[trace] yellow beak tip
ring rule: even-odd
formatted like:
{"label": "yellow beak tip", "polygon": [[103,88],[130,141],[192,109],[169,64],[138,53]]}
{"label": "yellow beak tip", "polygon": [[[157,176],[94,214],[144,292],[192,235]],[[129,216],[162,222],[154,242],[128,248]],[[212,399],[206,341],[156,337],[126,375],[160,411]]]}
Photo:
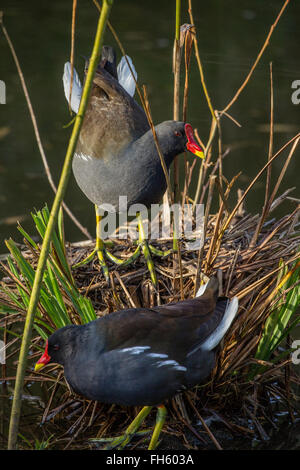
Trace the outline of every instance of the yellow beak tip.
{"label": "yellow beak tip", "polygon": [[204,152],[196,151],[195,154],[199,157],[203,159],[205,158]]}
{"label": "yellow beak tip", "polygon": [[44,364],[40,363],[36,363],[34,368],[34,372],[38,372],[40,370],[44,367]]}

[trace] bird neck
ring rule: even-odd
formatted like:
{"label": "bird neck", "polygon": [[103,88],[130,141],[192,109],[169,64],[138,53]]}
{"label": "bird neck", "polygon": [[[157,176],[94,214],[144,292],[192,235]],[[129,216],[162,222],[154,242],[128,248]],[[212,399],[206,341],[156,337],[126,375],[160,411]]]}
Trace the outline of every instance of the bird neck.
{"label": "bird neck", "polygon": [[155,128],[157,141],[156,140],[153,135],[152,129],[150,129],[141,137],[134,141],[132,145],[139,156],[141,164],[142,162],[146,163],[148,160],[153,161],[153,156],[156,155],[159,157],[157,147],[157,143],[158,142],[159,149],[164,159],[164,161],[168,169],[175,157],[179,152],[171,146],[170,142],[166,139],[159,135],[159,128],[157,125]]}

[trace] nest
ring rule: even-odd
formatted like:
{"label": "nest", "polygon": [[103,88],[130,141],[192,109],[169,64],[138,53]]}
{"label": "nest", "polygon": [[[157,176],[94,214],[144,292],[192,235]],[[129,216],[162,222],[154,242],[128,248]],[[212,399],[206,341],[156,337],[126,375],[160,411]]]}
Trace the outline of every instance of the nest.
{"label": "nest", "polygon": [[[207,217],[205,244],[197,251],[188,251],[180,241],[178,251],[165,257],[153,257],[159,288],[153,288],[143,255],[126,268],[118,268],[108,262],[110,273],[110,286],[105,280],[97,259],[79,268],[73,273],[76,284],[81,294],[90,297],[98,317],[120,309],[136,307],[150,307],[193,297],[201,281],[201,274],[219,276],[220,295],[239,297],[239,312],[218,353],[216,366],[207,382],[168,401],[170,414],[165,429],[164,448],[207,448],[211,445],[220,448],[220,444],[203,417],[212,417],[222,423],[234,434],[239,433],[248,438],[255,435],[265,440],[268,434],[263,425],[275,422],[274,408],[269,405],[276,397],[276,402],[284,403],[293,420],[294,401],[293,386],[299,382],[291,366],[290,357],[275,362],[257,359],[255,355],[266,320],[274,308],[275,294],[278,290],[278,275],[285,265],[290,269],[299,257],[299,235],[297,231],[298,209],[278,220],[272,219],[263,224],[257,240],[253,244],[253,237],[261,216],[247,214],[242,210],[234,217],[223,234],[219,245],[216,231],[220,225],[220,213]],[[138,409],[95,403],[71,395],[60,368],[56,365],[51,371],[41,374],[40,379],[47,390],[49,400],[44,411],[42,422],[68,423],[68,431],[64,431],[56,440],[56,447],[86,446],[88,436],[98,437],[117,435],[122,433]],[[93,246],[92,242],[67,244],[67,253],[70,264],[74,264],[89,254]],[[116,256],[128,257],[135,250],[133,242],[125,240],[116,242],[111,252]],[[155,248],[166,251],[172,248],[172,239],[153,241]],[[37,253],[24,249],[23,254],[34,268],[37,260]],[[202,426],[202,431],[196,430],[193,424],[195,416]],[[254,366],[260,366],[260,372],[248,379]],[[144,448],[144,436],[132,448]],[[26,381],[33,381],[38,379],[29,372]],[[33,345],[40,344],[40,338],[33,338]],[[7,278],[3,282],[12,285],[11,280]],[[283,302],[287,292],[281,291]],[[7,316],[6,322],[16,321]],[[60,396],[58,407],[55,399]],[[39,354],[33,353],[33,359]]]}

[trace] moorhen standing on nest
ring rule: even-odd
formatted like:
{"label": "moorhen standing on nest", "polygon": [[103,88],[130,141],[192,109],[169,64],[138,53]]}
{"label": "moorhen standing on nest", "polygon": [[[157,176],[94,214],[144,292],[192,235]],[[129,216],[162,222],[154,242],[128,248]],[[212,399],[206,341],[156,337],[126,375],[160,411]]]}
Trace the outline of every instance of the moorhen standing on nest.
{"label": "moorhen standing on nest", "polygon": [[[124,266],[136,259],[141,249],[145,255],[152,281],[156,284],[156,276],[149,249],[153,252],[152,247],[147,245],[140,216],[138,214],[139,234],[139,245],[134,254],[127,260],[119,260],[107,250],[100,236],[101,215],[97,210],[99,205],[108,204],[115,210],[125,210],[134,204],[142,204],[148,208],[153,204],[160,201],[166,189],[166,180],[153,136],[145,113],[134,99],[136,73],[131,60],[128,56],[122,58],[117,69],[116,64],[116,56],[112,47],[103,46],[101,60],[94,78],[91,94],[73,160],[73,172],[76,180],[83,193],[96,205],[96,248],[87,258],[78,263],[74,267],[80,266],[90,261],[96,252],[97,253],[105,278],[109,279],[105,257],[118,264]],[[165,121],[155,127],[158,140],[167,168],[177,155],[187,150],[204,159],[203,150],[195,143],[192,127],[184,122],[172,121]],[[71,101],[71,107],[74,112],[78,112],[81,96],[81,84],[75,69]],[[66,62],[63,77],[65,96],[69,102],[71,77],[70,64]],[[127,207],[119,207],[119,196],[127,196]],[[134,78],[127,63],[128,59]]]}
{"label": "moorhen standing on nest", "polygon": [[202,382],[208,377],[215,364],[215,350],[231,324],[238,310],[238,300],[235,296],[231,301],[225,297],[218,297],[218,282],[216,278],[212,278],[207,284],[199,289],[196,298],[153,308],[140,308],[124,310],[112,313],[84,325],[71,325],[60,329],[51,335],[46,344],[45,352],[36,364],[35,372],[49,363],[58,363],[63,365],[66,379],[75,392],[89,399],[102,402],[144,407],[127,429],[124,435],[113,440],[111,447],[123,448],[133,436],[154,405],[158,407],[156,423],[149,449],[155,449],[165,418],[166,408],[162,403],[167,399],[182,391]]}

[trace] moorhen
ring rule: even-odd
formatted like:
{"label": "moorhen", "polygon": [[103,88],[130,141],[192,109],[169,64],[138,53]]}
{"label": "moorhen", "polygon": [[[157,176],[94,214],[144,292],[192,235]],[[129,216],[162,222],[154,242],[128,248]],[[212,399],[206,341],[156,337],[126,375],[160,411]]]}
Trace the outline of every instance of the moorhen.
{"label": "moorhen", "polygon": [[49,363],[58,363],[64,366],[64,373],[67,381],[75,392],[91,400],[122,405],[145,406],[130,425],[123,436],[114,439],[111,446],[123,448],[137,430],[154,405],[158,407],[157,418],[149,449],[154,449],[157,443],[159,433],[163,425],[166,412],[163,402],[178,393],[204,381],[209,375],[215,365],[215,350],[230,326],[238,310],[238,300],[235,296],[231,301],[225,297],[218,297],[218,281],[213,276],[206,285],[200,287],[196,298],[153,308],[140,308],[117,311],[83,325],[69,325],[58,330],[51,335],[46,344],[45,352],[35,365],[36,372]]}
{"label": "moorhen", "polygon": [[[148,208],[153,204],[160,201],[166,189],[166,180],[153,136],[145,112],[134,99],[136,73],[130,58],[124,56],[116,68],[116,55],[112,47],[103,46],[101,60],[94,77],[92,89],[73,160],[73,171],[76,181],[83,192],[96,206],[96,248],[87,258],[78,263],[74,267],[80,266],[90,261],[96,252],[105,277],[109,279],[105,257],[120,265],[126,265],[138,257],[141,248],[145,255],[153,283],[156,284],[156,275],[142,227],[141,219],[138,215],[138,221],[140,234],[138,247],[133,255],[126,261],[117,259],[106,249],[100,235],[101,214],[98,206],[109,205],[111,211],[125,210],[136,203],[142,204]],[[174,121],[165,121],[155,127],[158,140],[167,167],[168,169],[175,156],[187,150],[204,159],[203,151],[195,141],[192,127],[184,122]],[[77,113],[81,96],[81,83],[75,69],[70,107]],[[65,95],[69,102],[71,76],[69,63],[65,63],[63,79]],[[119,207],[119,196],[127,196],[127,206]],[[134,79],[127,63],[127,58],[133,71]]]}

